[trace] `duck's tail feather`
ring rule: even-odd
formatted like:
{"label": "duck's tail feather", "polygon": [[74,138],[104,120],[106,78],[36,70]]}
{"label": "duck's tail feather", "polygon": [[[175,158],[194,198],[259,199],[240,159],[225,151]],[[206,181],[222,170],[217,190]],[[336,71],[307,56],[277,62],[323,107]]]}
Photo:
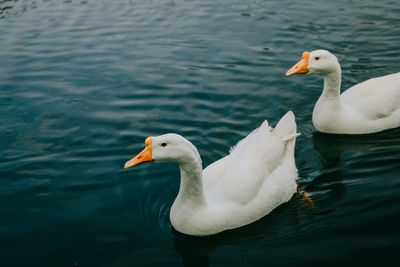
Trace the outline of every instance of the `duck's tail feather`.
{"label": "duck's tail feather", "polygon": [[300,135],[301,134],[296,132],[297,128],[294,114],[292,111],[288,111],[280,120],[274,129],[274,133],[280,137],[282,141],[288,141],[293,139]]}

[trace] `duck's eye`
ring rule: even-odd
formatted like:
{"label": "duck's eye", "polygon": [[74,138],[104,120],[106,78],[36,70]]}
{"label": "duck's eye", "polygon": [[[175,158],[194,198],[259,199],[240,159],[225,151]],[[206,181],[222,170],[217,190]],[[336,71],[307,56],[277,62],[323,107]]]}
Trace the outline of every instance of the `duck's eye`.
{"label": "duck's eye", "polygon": [[163,147],[166,147],[167,145],[167,143],[161,143],[162,148]]}
{"label": "duck's eye", "polygon": [[315,57],[315,60],[319,60],[321,58],[319,57]]}

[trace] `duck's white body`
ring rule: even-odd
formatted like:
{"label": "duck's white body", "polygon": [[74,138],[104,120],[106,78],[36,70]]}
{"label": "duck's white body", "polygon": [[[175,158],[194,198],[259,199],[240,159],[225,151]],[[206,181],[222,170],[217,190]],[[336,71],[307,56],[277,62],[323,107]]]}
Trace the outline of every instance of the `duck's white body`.
{"label": "duck's white body", "polygon": [[[325,50],[317,50],[310,53],[307,64],[307,71],[302,73],[318,73],[324,75],[324,87],[322,93],[315,106],[313,111],[312,120],[315,128],[321,132],[339,134],[365,134],[377,132],[400,126],[400,72],[367,80],[348,89],[344,93],[340,94],[341,77],[341,69],[336,57]],[[292,75],[297,73],[290,73],[286,75]]]}
{"label": "duck's white body", "polygon": [[[188,141],[179,135],[169,134],[153,138],[153,148],[155,147],[154,142],[158,143],[162,142],[172,149],[175,144],[179,145],[181,151],[175,156],[169,150],[168,157],[179,163],[181,172],[181,181],[179,193],[170,211],[170,220],[175,229],[186,234],[199,236],[210,235],[249,224],[261,218],[283,203],[288,201],[296,191],[297,187],[296,180],[298,176],[294,158],[294,151],[296,132],[296,125],[293,113],[288,112],[273,130],[266,121],[257,129],[240,142],[231,151],[229,155],[210,165],[202,171],[201,160],[196,148]],[[160,154],[159,154],[162,161],[169,161]],[[158,153],[163,149],[157,146],[157,151],[152,151]]]}

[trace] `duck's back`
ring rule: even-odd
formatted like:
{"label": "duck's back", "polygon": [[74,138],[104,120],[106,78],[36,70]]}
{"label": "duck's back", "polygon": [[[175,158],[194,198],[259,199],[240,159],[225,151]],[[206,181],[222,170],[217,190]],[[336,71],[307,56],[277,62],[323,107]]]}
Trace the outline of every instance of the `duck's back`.
{"label": "duck's back", "polygon": [[[281,176],[287,175],[291,177],[293,181],[289,182],[291,187],[297,177],[297,170],[293,161],[294,156],[292,151],[286,154],[285,145],[277,136],[273,134],[272,129],[265,121],[261,126],[239,142],[237,146],[231,150],[229,157],[230,159],[221,175],[220,180],[216,186],[215,191],[218,195],[219,199],[225,202],[235,203],[242,206],[254,204],[258,200],[267,202],[269,197],[274,198],[278,198],[274,194],[280,190],[286,190],[285,185],[286,180],[283,177],[281,181],[274,181],[278,170]],[[264,189],[268,183],[271,190]],[[265,192],[261,193],[262,190],[266,190],[270,193]],[[274,192],[275,185],[278,190]]]}
{"label": "duck's back", "polygon": [[233,203],[244,205],[252,199],[257,193],[269,171],[264,158],[265,149],[263,149],[264,145],[263,143],[269,133],[267,124],[263,124],[261,127],[255,130],[237,144],[236,147],[232,148],[229,157],[230,159],[221,174],[220,180],[216,186],[215,190],[218,198]]}
{"label": "duck's back", "polygon": [[[270,142],[277,141],[271,133],[267,134],[264,141],[256,140],[251,140],[254,138],[260,138],[260,132],[253,135],[249,136],[240,143],[230,155],[231,159],[222,175],[220,180],[215,189],[215,194],[213,199],[218,203],[216,210],[218,214],[222,214],[226,221],[227,228],[233,228],[248,224],[257,220],[265,216],[281,204],[289,201],[297,189],[296,180],[298,178],[297,169],[294,163],[294,156],[292,151],[284,150],[281,156],[272,161],[270,157],[274,151],[274,145]],[[294,146],[294,139],[291,144],[286,144],[286,146]],[[258,131],[263,130],[261,126]],[[280,148],[275,147],[277,151]]]}
{"label": "duck's back", "polygon": [[367,80],[352,87],[345,91],[341,96],[342,103],[348,108],[363,115],[366,120],[375,120],[386,119],[390,117],[400,110],[400,72],[398,73],[392,74]]}

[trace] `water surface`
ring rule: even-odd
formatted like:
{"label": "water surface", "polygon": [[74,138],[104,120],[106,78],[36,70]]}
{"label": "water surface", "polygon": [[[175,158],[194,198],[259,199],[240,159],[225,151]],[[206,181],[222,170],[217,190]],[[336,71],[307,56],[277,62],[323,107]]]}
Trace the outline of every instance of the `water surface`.
{"label": "water surface", "polygon": [[[369,78],[400,71],[400,6],[398,1],[324,0],[236,1],[230,0],[208,1],[75,1],[21,1],[2,0],[0,5],[0,258],[3,266],[287,266],[331,266],[396,266],[400,244],[400,130],[396,129],[373,135],[349,137],[319,134],[314,130],[311,121],[312,109],[321,92],[322,77],[307,75],[287,78],[283,75],[300,57],[302,51],[325,48],[337,55],[342,67],[344,89]],[[301,135],[296,142],[296,161],[299,171],[301,187],[311,194],[316,207],[311,207],[298,194],[257,223],[210,238],[193,238],[181,235],[172,229],[168,214],[179,187],[179,170],[176,164],[148,164],[124,171],[123,164],[142,149],[147,136],[175,132],[185,136],[197,146],[205,166],[226,155],[230,147],[267,119],[273,126],[289,109],[294,112]]]}

